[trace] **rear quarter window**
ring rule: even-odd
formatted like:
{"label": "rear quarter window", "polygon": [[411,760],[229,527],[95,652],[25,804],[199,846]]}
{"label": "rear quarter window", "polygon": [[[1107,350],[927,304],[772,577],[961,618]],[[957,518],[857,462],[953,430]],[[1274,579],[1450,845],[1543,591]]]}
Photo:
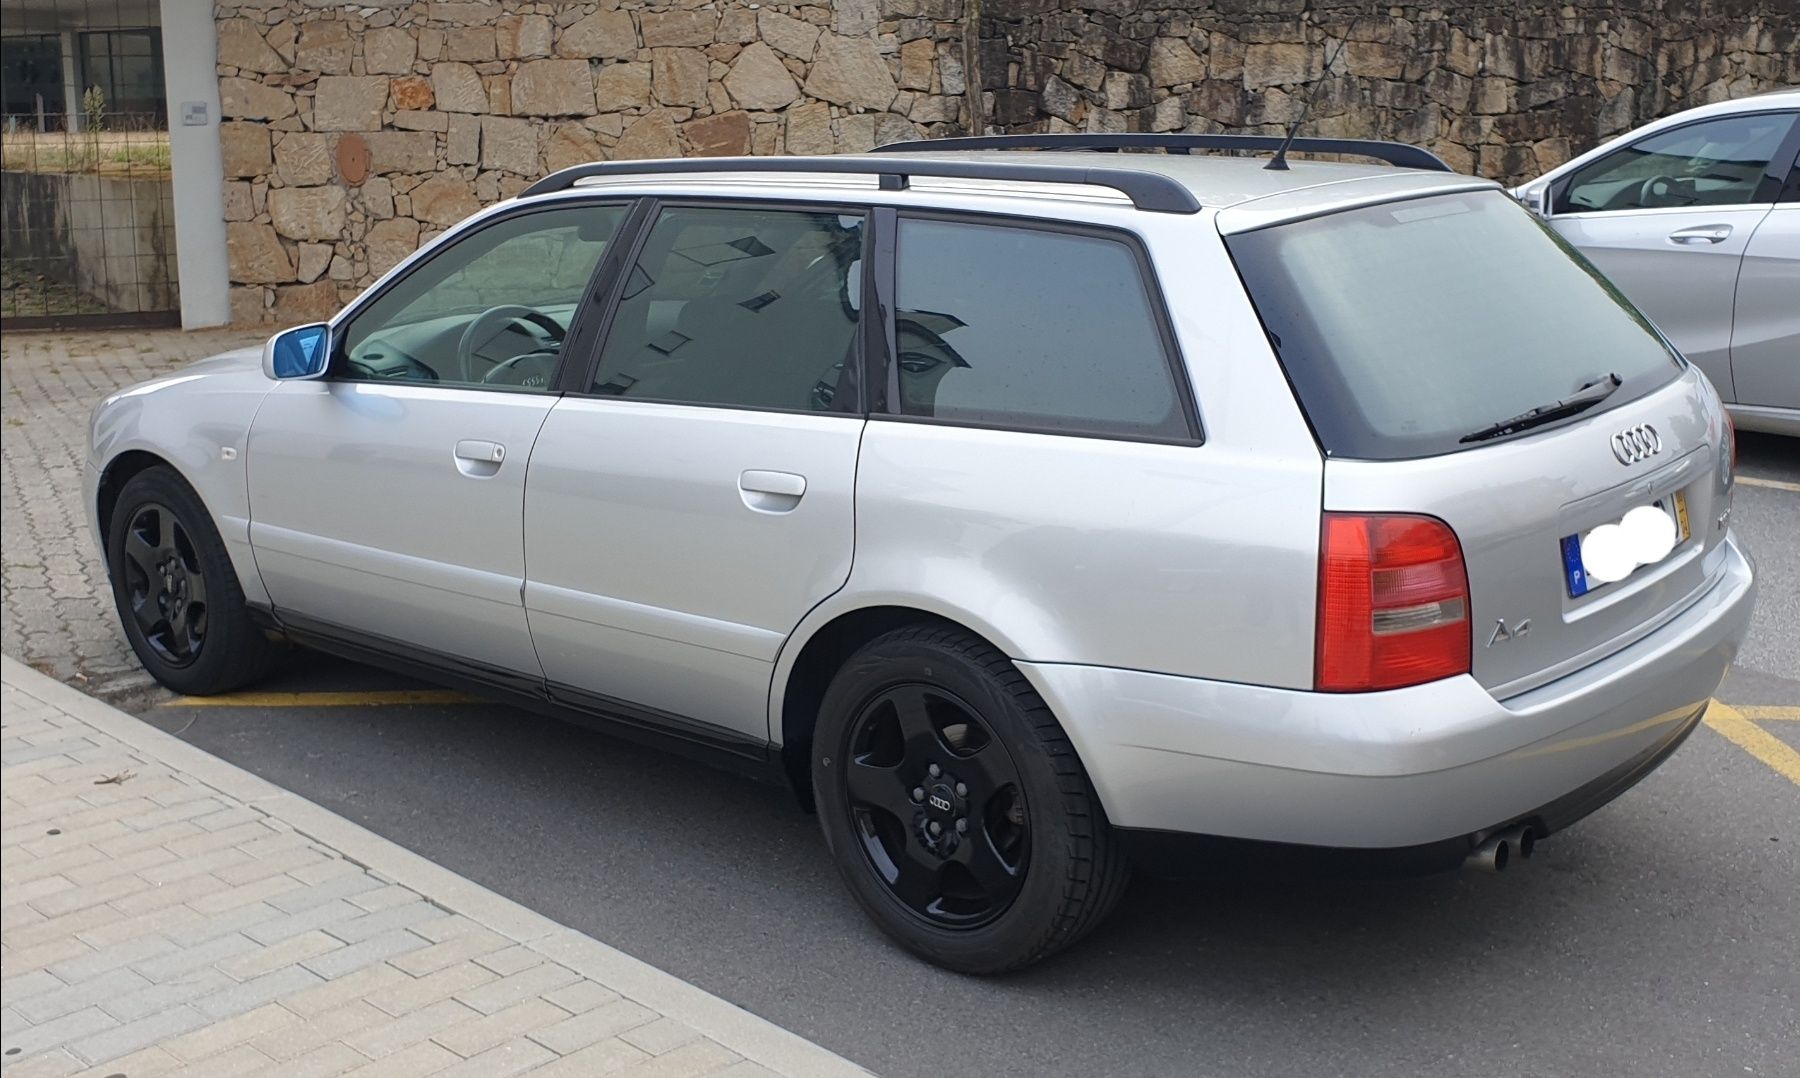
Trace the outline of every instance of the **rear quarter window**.
{"label": "rear quarter window", "polygon": [[1138,253],[1122,239],[1018,225],[907,218],[899,221],[895,341],[900,414],[965,424],[1066,433],[1189,441],[1194,433]]}

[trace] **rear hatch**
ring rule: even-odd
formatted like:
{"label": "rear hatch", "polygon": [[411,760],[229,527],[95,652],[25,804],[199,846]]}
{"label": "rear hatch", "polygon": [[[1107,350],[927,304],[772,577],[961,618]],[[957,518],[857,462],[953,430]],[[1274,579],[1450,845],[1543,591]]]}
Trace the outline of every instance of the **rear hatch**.
{"label": "rear hatch", "polygon": [[[1723,569],[1724,516],[1729,506],[1729,436],[1716,394],[1616,290],[1537,220],[1498,190],[1468,190],[1385,201],[1272,225],[1264,214],[1219,218],[1229,247],[1326,459],[1323,505],[1325,511],[1420,514],[1441,519],[1456,533],[1467,569],[1472,675],[1499,698],[1514,695],[1597,661],[1655,630],[1703,593]],[[1671,525],[1659,543],[1657,513]]]}

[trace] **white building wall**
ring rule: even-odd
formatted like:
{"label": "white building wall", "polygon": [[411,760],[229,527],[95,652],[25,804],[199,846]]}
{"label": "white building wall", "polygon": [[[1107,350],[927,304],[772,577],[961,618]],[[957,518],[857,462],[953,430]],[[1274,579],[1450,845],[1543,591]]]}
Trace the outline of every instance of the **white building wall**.
{"label": "white building wall", "polygon": [[[219,84],[216,72],[217,40],[212,0],[160,0],[162,39],[170,133],[181,322],[185,330],[230,323],[228,264],[223,196],[224,180],[219,130],[220,116]],[[203,117],[196,114],[195,105],[204,109]]]}

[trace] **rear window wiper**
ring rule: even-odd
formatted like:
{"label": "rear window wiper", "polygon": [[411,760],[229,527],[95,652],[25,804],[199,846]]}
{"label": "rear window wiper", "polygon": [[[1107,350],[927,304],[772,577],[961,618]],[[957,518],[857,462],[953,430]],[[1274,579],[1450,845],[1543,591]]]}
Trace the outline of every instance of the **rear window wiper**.
{"label": "rear window wiper", "polygon": [[1582,412],[1598,404],[1616,391],[1621,384],[1621,380],[1615,372],[1580,386],[1575,393],[1564,399],[1534,408],[1520,414],[1474,431],[1460,438],[1459,443],[1469,443],[1489,440],[1536,427]]}

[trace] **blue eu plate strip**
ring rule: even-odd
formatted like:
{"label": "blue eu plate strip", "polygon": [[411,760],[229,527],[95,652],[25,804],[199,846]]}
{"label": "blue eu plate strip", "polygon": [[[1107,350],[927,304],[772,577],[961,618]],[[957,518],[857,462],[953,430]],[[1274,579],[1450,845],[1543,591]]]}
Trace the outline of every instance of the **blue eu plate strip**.
{"label": "blue eu plate strip", "polygon": [[1590,585],[1586,576],[1581,556],[1579,535],[1572,535],[1561,538],[1561,549],[1568,589],[1571,597],[1579,597],[1590,591]]}

